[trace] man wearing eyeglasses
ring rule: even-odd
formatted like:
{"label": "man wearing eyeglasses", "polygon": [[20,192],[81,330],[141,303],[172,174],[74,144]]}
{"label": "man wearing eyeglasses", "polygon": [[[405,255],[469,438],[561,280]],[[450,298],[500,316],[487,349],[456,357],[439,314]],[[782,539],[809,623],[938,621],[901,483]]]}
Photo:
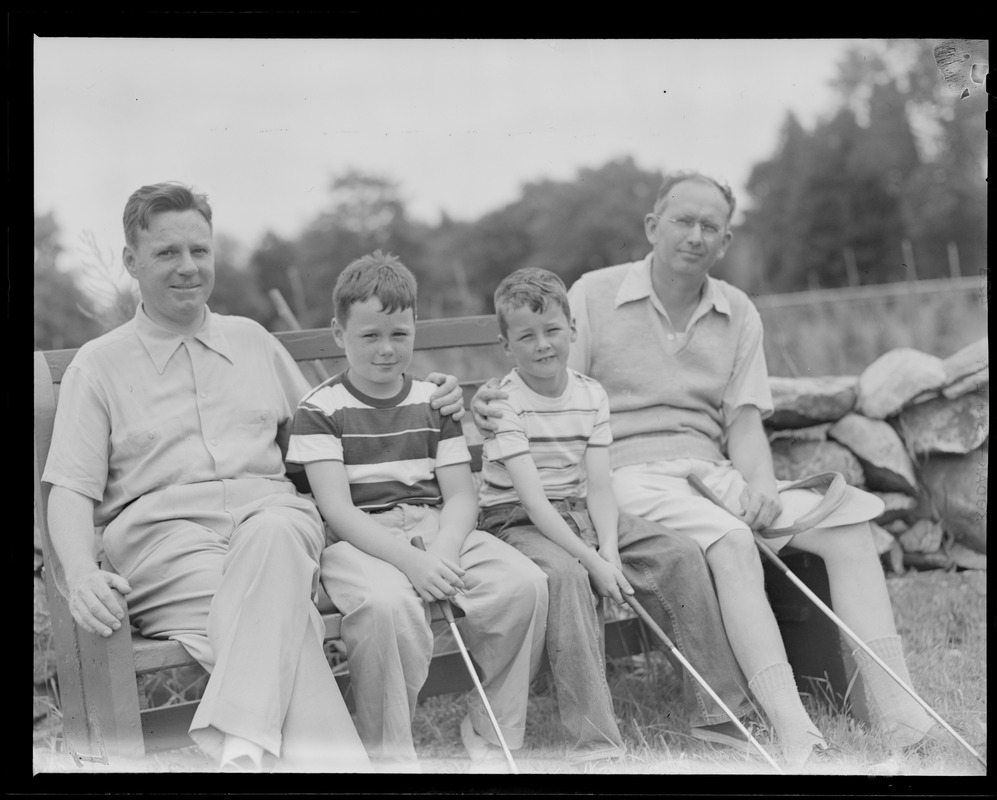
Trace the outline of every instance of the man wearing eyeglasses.
{"label": "man wearing eyeglasses", "polygon": [[[652,250],[643,260],[588,272],[576,281],[568,293],[577,333],[567,366],[600,381],[609,396],[612,443],[610,450],[614,492],[621,510],[656,522],[696,542],[709,564],[730,646],[753,694],[775,730],[785,765],[795,772],[827,744],[802,704],[777,624],[765,593],[761,563],[751,530],[787,526],[796,518],[783,509],[762,419],[772,411],[760,316],[745,292],[708,274],[733,240],[729,226],[736,202],[729,187],[701,173],[688,171],[667,174],[643,226]],[[826,564],[835,612],[909,685],[909,677],[867,516],[853,514],[850,522],[767,540],[776,551],[787,544],[820,556]],[[896,746],[909,746],[924,738],[932,720],[861,651],[855,652],[876,721]],[[717,507],[693,491],[686,479],[694,473],[732,512]],[[490,428],[483,420],[488,389],[481,389],[473,407],[479,427]]]}

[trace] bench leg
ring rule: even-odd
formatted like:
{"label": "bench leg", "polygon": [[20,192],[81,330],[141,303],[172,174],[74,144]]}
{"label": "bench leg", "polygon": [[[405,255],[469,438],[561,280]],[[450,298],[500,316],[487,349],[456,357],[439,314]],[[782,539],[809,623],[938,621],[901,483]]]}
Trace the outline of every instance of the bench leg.
{"label": "bench leg", "polygon": [[141,758],[145,752],[139,710],[137,682],[135,677],[130,628],[126,625],[106,639],[81,630],[72,618],[65,600],[54,586],[49,592],[51,628],[57,657],[60,703],[66,747],[78,765],[89,762],[114,765],[114,758]]}

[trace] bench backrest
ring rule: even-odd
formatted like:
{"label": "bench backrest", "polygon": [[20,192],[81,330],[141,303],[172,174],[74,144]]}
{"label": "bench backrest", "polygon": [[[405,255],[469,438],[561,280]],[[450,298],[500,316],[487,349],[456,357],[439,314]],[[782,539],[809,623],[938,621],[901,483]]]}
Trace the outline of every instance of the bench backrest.
{"label": "bench backrest", "polygon": [[[76,349],[35,351],[35,404],[34,408],[36,457],[41,467],[46,461],[51,438],[59,386],[66,370],[76,353]],[[494,315],[418,321],[414,348],[417,353],[439,350],[494,347],[497,341],[498,326]],[[283,331],[274,334],[287,349],[309,379],[314,383],[322,376],[313,363],[319,361],[327,374],[335,374],[345,368],[345,354],[335,342],[330,328]],[[471,396],[484,380],[465,380],[461,382],[464,392],[465,406],[469,406]],[[475,471],[479,463],[480,447],[473,447],[472,452],[476,454]]]}

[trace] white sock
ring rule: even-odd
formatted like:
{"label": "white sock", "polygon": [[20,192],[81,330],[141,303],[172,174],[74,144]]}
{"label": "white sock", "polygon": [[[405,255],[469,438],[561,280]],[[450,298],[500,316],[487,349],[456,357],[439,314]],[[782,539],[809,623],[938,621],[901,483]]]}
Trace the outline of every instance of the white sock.
{"label": "white sock", "polygon": [[[867,701],[876,723],[891,739],[894,745],[900,747],[908,746],[921,740],[934,723],[932,719],[916,701],[861,648],[856,648],[852,655],[862,675]],[[867,646],[908,686],[913,688],[903,653],[901,637],[897,634],[868,641]]]}
{"label": "white sock", "polygon": [[775,730],[787,765],[794,770],[801,768],[815,746],[826,747],[822,734],[810,718],[801,701],[791,666],[786,662],[777,662],[758,671],[749,681],[749,689],[758,701]]}

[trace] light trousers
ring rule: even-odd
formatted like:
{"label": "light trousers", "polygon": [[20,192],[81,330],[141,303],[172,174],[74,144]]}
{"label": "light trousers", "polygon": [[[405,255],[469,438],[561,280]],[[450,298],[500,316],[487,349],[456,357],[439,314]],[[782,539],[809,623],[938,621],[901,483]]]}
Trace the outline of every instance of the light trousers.
{"label": "light trousers", "polygon": [[[406,763],[417,759],[410,727],[419,693],[427,677],[435,639],[430,626],[430,606],[423,602],[402,571],[342,540],[329,546],[321,557],[321,579],[328,596],[343,615],[342,637],[346,646],[357,713],[357,728],[370,756],[377,761]],[[465,590],[453,600],[466,614],[457,620],[461,637],[483,674],[480,680],[509,748],[519,748],[523,744],[530,682],[539,669],[543,650],[548,600],[545,574],[526,557],[489,534],[471,530],[459,551]],[[433,507],[402,505],[370,517],[397,536],[399,547],[411,547],[410,540],[418,534],[429,547],[438,532],[439,511]],[[500,744],[481,701],[476,692],[469,696],[469,711],[475,732],[494,744]]]}
{"label": "light trousers", "polygon": [[108,562],[132,585],[127,600],[132,621],[145,637],[178,639],[211,675],[191,725],[191,736],[207,754],[217,757],[226,733],[251,741],[285,764],[326,771],[369,772],[370,765],[323,651],[324,625],[312,599],[324,540],[323,526],[313,503],[297,496],[291,483],[261,479],[241,479],[178,485],[143,497],[131,504],[104,530],[103,545]]}

